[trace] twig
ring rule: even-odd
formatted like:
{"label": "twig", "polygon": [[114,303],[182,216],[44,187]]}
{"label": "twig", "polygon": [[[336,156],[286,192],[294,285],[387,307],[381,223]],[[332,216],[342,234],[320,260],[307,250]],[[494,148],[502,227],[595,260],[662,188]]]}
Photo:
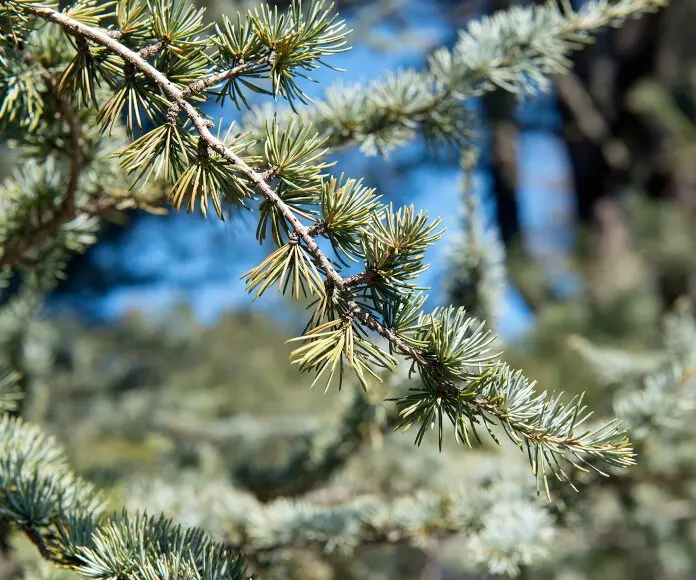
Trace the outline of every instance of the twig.
{"label": "twig", "polygon": [[56,234],[64,224],[75,218],[82,213],[114,219],[113,211],[117,210],[122,200],[106,197],[101,197],[92,200],[78,208],[76,204],[76,197],[78,189],[80,176],[85,167],[84,138],[80,119],[67,98],[58,92],[54,78],[47,70],[44,75],[49,85],[55,89],[55,95],[59,110],[69,127],[70,148],[70,163],[69,178],[65,195],[62,201],[51,217],[13,245],[9,246],[0,258],[0,267],[8,267],[14,265],[25,257],[28,252]]}
{"label": "twig", "polygon": [[271,50],[268,55],[258,60],[250,61],[224,71],[216,73],[193,82],[184,89],[182,93],[182,98],[189,98],[193,95],[201,92],[214,85],[230,79],[235,78],[252,69],[259,68],[267,64],[272,64],[275,57],[275,51]]}

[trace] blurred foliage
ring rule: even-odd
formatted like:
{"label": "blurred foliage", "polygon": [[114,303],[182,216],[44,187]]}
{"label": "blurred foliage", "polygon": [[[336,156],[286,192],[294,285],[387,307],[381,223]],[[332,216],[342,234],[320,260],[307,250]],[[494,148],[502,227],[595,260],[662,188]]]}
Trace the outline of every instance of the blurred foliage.
{"label": "blurred foliage", "polygon": [[[328,397],[319,390],[309,390],[287,362],[289,351],[283,339],[292,332],[278,327],[262,315],[245,312],[229,313],[213,327],[200,328],[184,308],[172,313],[164,325],[154,325],[135,314],[111,328],[90,328],[71,318],[33,322],[25,334],[23,367],[28,379],[24,415],[42,425],[64,443],[71,462],[81,474],[111,490],[114,503],[165,511],[187,524],[194,524],[228,538],[235,520],[241,520],[251,498],[239,504],[246,488],[267,501],[283,492],[266,488],[261,473],[280,469],[285,483],[289,478],[282,465],[292,468],[306,438],[321,457],[323,433],[332,439],[347,412],[366,396],[359,390]],[[506,494],[532,499],[536,493],[523,456],[506,446],[507,463],[520,477],[512,483],[489,445],[468,456],[449,444],[439,456],[413,447],[410,435],[389,434],[388,406],[381,402],[384,393],[376,383],[370,399],[368,429],[326,476],[321,465],[321,482],[306,498],[319,506],[358,498],[365,494],[396,497],[412,493],[444,493],[461,488],[469,494]],[[299,549],[282,554],[281,578],[418,578],[422,570],[437,564],[418,547],[367,544],[353,556]],[[21,561],[30,560],[29,577],[41,578],[40,570],[51,568],[31,557],[23,541],[16,539]],[[506,487],[485,492],[488,479],[507,481]],[[311,460],[294,476],[305,482],[311,475]],[[464,544],[454,536],[450,541],[455,555]],[[338,439],[345,448],[351,432],[338,434]],[[277,562],[262,577],[274,578]],[[467,553],[474,554],[476,538],[472,538]],[[534,542],[533,550],[546,550]],[[458,563],[470,568],[476,562]],[[248,470],[253,463],[256,477]]]}
{"label": "blurred foliage", "polygon": [[158,458],[169,449],[154,433],[167,426],[185,429],[188,424],[222,420],[242,413],[282,415],[288,419],[306,416],[306,404],[315,394],[307,391],[305,381],[286,363],[290,350],[283,341],[289,334],[261,315],[248,312],[228,315],[212,328],[201,328],[184,308],[170,314],[167,326],[162,328],[150,325],[145,318],[135,314],[112,328],[85,328],[77,319],[36,322],[29,332],[37,337],[31,348],[26,350],[23,367],[31,373],[28,405],[24,413],[27,418],[45,424],[74,450],[90,440],[91,451],[76,458],[78,468],[94,477],[103,469],[114,469],[116,474],[127,471],[130,463],[155,466]]}
{"label": "blurred foliage", "polygon": [[[110,489],[114,503],[163,511],[189,525],[199,525],[219,537],[234,538],[234,526],[263,508],[256,498],[267,494],[268,509],[280,509],[284,502],[272,491],[261,491],[258,478],[249,479],[248,465],[283,472],[306,437],[318,441],[336,432],[360,391],[346,390],[335,397],[309,390],[287,363],[288,349],[283,340],[293,332],[276,326],[262,315],[245,312],[229,313],[213,327],[200,328],[183,307],[158,326],[135,314],[111,328],[90,328],[70,319],[33,322],[25,337],[25,366],[29,379],[25,414],[65,441],[71,460],[80,472]],[[480,578],[476,557],[479,541],[488,546],[500,525],[509,533],[519,520],[522,535],[539,530],[529,548],[543,552],[532,557],[533,567],[522,566],[523,578],[689,578],[695,568],[690,555],[696,538],[690,529],[696,497],[693,482],[696,457],[691,447],[694,407],[683,397],[670,411],[683,407],[685,417],[664,431],[652,429],[646,447],[639,443],[640,464],[624,476],[616,475],[602,484],[580,473],[581,494],[557,490],[552,507],[534,498],[534,487],[522,458],[513,450],[486,445],[464,455],[450,444],[438,456],[413,446],[409,435],[388,433],[389,415],[378,388],[370,402],[378,412],[368,421],[375,426],[307,497],[315,506],[334,505],[371,495],[396,498],[404,494],[458,490],[469,495],[469,505],[487,515],[479,535],[455,534],[434,551],[431,538],[421,546],[368,544],[352,552],[295,549],[280,553],[261,576],[265,578],[421,578],[431,572],[436,578]],[[663,352],[690,351],[696,346],[676,317],[668,321],[664,342],[659,321],[647,321],[646,342],[633,332],[617,333],[617,323],[604,316],[590,321],[580,302],[549,305],[534,334],[508,347],[509,357],[540,376],[545,387],[577,392],[584,390],[610,414],[627,381],[639,381],[664,363]],[[49,569],[17,538],[20,561],[28,560],[27,577],[63,580],[64,574],[44,577],[42,569]],[[536,526],[510,512],[518,494],[520,511],[535,509]],[[595,339],[600,348],[577,336],[578,332]],[[257,381],[259,364],[263,366],[264,381]],[[481,561],[489,561],[491,553],[480,553]],[[311,461],[299,476],[309,476]],[[495,505],[505,510],[496,516]]]}

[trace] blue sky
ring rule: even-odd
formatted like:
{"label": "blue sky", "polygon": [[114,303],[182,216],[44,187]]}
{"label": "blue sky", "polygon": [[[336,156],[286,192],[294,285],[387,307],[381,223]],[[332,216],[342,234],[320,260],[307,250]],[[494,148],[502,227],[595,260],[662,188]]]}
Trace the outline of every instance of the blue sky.
{"label": "blue sky", "polygon": [[[252,214],[224,223],[182,214],[169,217],[145,216],[137,220],[117,244],[101,243],[88,256],[103,268],[128,272],[129,283],[111,287],[107,292],[64,296],[53,307],[75,309],[103,321],[113,320],[134,309],[148,312],[154,317],[163,316],[178,303],[187,302],[202,323],[213,323],[225,310],[250,307],[273,308],[282,298],[270,291],[253,305],[240,276],[262,260],[266,252],[254,239],[255,224]],[[543,257],[562,255],[573,243],[570,225],[573,209],[568,174],[568,160],[562,143],[550,133],[535,131],[521,134],[519,146],[519,163],[521,180],[520,207],[526,243],[531,253],[550,265],[554,262]],[[440,216],[447,230],[441,243],[426,254],[431,267],[421,280],[426,286],[447,276],[446,250],[460,224],[460,172],[449,165],[430,164],[397,176],[384,193],[387,199],[397,191],[399,200],[427,210],[431,216]],[[330,63],[346,72],[321,69],[314,74],[317,84],[306,83],[306,92],[312,97],[319,97],[327,85],[336,81],[365,81],[400,67],[422,64],[423,55],[420,47],[414,50],[411,43],[399,43],[401,50],[380,51],[357,39],[353,50],[334,57]],[[498,329],[503,339],[518,336],[534,322],[518,293],[511,289],[506,294]],[[403,13],[415,22],[421,39],[432,46],[440,41],[447,29],[427,3],[417,3]],[[354,150],[339,156],[336,171],[359,177],[369,164],[389,163],[378,158],[367,159]],[[521,118],[545,115],[553,125],[555,113],[547,102],[527,103],[520,111]],[[489,179],[484,171],[476,174],[476,188],[488,212],[493,211]],[[557,274],[554,278],[560,290],[572,290],[572,278]],[[444,298],[441,288],[433,287],[431,294],[431,306],[440,303]],[[238,114],[231,105],[216,113],[231,120]],[[393,154],[397,160],[420,146],[413,144]],[[386,26],[377,29],[384,39],[393,34]]]}

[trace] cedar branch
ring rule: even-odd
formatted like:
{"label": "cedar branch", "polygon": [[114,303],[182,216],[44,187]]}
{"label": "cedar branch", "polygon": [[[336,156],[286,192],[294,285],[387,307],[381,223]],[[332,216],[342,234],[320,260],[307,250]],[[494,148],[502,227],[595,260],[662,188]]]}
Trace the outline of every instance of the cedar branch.
{"label": "cedar branch", "polygon": [[[212,134],[209,128],[210,123],[187,99],[189,91],[178,87],[164,74],[145,60],[141,56],[124,45],[106,31],[86,25],[65,14],[48,7],[22,6],[22,10],[59,25],[75,36],[87,39],[106,48],[139,70],[157,84],[172,102],[172,110],[185,113],[196,129],[201,139],[205,141],[210,148],[238,167],[261,193],[268,203],[277,208],[305,245],[324,272],[328,280],[335,290],[344,294],[348,293],[349,288],[345,280],[334,268],[328,258],[319,247],[310,229],[300,221],[277,193],[267,182],[262,174],[257,172],[238,155]],[[420,351],[410,346],[397,335],[395,331],[382,325],[376,318],[353,301],[349,301],[350,308],[355,317],[367,327],[381,335],[405,356],[422,365],[430,364],[423,356]]]}

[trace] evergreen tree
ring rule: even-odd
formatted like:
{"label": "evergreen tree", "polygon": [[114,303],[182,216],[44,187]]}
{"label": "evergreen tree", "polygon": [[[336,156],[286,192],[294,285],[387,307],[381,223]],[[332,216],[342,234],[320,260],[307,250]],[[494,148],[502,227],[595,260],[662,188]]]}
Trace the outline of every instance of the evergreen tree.
{"label": "evergreen tree", "polygon": [[[356,143],[366,154],[385,153],[420,135],[434,148],[450,148],[470,156],[473,122],[465,101],[499,87],[521,97],[546,87],[549,75],[567,71],[569,54],[590,42],[593,31],[657,8],[663,0],[592,0],[575,12],[566,0],[533,7],[516,7],[470,24],[452,50],[436,50],[426,71],[399,71],[366,86],[330,86],[323,100],[310,106],[297,81],[347,48],[347,27],[324,1],[290,3],[287,13],[263,6],[210,25],[202,11],[184,2],[121,0],[104,4],[80,0],[63,8],[34,0],[3,0],[0,4],[0,120],[22,163],[3,185],[0,218],[0,269],[8,297],[0,313],[9,364],[22,365],[13,348],[46,293],[61,276],[70,253],[83,251],[97,239],[101,220],[128,208],[159,212],[167,199],[174,208],[228,219],[234,211],[250,208],[258,216],[257,239],[274,245],[269,257],[246,274],[247,289],[257,297],[271,288],[309,302],[306,327],[289,356],[300,372],[314,375],[312,384],[341,387],[349,373],[367,392],[386,377],[394,410],[375,420],[375,406],[360,392],[344,417],[344,428],[316,449],[314,436],[282,470],[240,473],[250,488],[265,488],[264,500],[306,493],[335,469],[359,442],[364,424],[413,428],[418,446],[435,429],[440,449],[449,424],[457,441],[473,446],[485,430],[496,442],[503,435],[526,453],[539,489],[551,498],[550,477],[573,484],[584,472],[606,473],[634,464],[634,451],[620,422],[592,423],[581,398],[538,392],[534,383],[499,359],[493,334],[461,305],[422,312],[425,297],[416,280],[426,268],[422,254],[442,236],[438,221],[410,206],[395,209],[360,179],[330,174],[329,150]],[[158,514],[104,511],[99,492],[72,472],[56,442],[13,413],[19,377],[9,368],[2,381],[4,417],[0,426],[0,516],[25,533],[44,558],[91,578],[240,578],[249,575],[243,554],[256,570],[272,566],[274,554],[297,544],[348,549],[362,543],[414,541],[477,528],[477,548],[493,572],[514,572],[537,552],[524,535],[546,529],[545,510],[530,511],[523,489],[503,480],[477,495],[432,492],[386,502],[358,500],[328,507],[306,502],[260,504],[258,499],[234,491],[224,515],[232,529],[225,543],[213,541],[199,528],[184,529]],[[477,317],[492,315],[501,270],[497,246],[462,264],[455,289]],[[200,107],[211,99],[247,108],[249,92],[266,93],[289,104],[270,115],[264,110],[251,111],[244,130],[212,121]],[[471,252],[485,229],[473,212],[464,251]],[[520,529],[504,528],[513,511],[522,512]]]}

